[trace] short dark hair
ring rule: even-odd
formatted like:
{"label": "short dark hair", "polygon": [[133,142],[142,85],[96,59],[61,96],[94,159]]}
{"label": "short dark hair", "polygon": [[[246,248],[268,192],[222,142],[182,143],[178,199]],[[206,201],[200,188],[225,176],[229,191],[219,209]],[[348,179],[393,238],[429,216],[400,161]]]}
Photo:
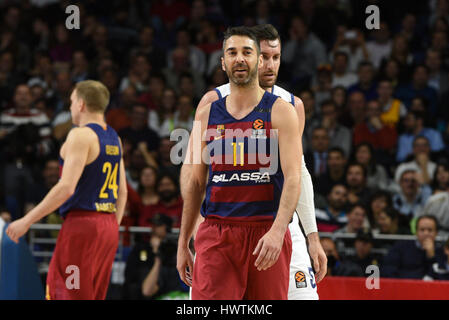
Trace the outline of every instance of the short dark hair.
{"label": "short dark hair", "polygon": [[231,37],[234,36],[245,36],[249,38],[254,41],[257,51],[258,54],[260,54],[260,46],[259,41],[255,34],[252,30],[251,28],[244,26],[240,26],[236,27],[231,27],[227,29],[224,33],[223,46],[223,52],[224,50],[226,41]]}
{"label": "short dark hair", "polygon": [[345,152],[341,147],[335,146],[333,147],[331,147],[328,151],[328,156],[331,153],[336,153],[334,152],[338,153],[345,158],[346,158],[346,156]]}
{"label": "short dark hair", "polygon": [[439,229],[439,224],[437,218],[435,216],[426,214],[419,217],[418,218],[416,221],[416,229],[418,229],[419,222],[423,219],[425,219],[426,218],[431,220],[434,221],[436,228],[437,232]]}
{"label": "short dark hair", "polygon": [[347,214],[349,214],[357,207],[359,207],[363,209],[365,213],[366,216],[368,214],[368,210],[366,206],[363,202],[359,201],[351,205],[348,209]]}
{"label": "short dark hair", "polygon": [[366,168],[361,164],[357,162],[353,162],[349,163],[347,167],[345,177],[349,171],[350,168],[353,167],[359,167],[361,168],[365,179],[367,178],[368,173]]}
{"label": "short dark hair", "polygon": [[259,41],[259,42],[265,40],[270,41],[277,40],[281,41],[280,36],[277,30],[273,25],[269,24],[264,24],[260,25],[256,25],[252,27],[251,26],[251,30],[255,35]]}

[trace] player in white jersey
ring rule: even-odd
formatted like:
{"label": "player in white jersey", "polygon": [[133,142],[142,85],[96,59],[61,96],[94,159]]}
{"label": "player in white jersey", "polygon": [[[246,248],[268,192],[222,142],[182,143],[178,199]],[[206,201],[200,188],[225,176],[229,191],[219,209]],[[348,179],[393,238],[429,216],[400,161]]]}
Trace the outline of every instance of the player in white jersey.
{"label": "player in white jersey", "polygon": [[[301,189],[300,196],[295,213],[289,227],[292,239],[293,248],[290,266],[290,278],[288,300],[318,300],[316,284],[323,279],[327,271],[327,259],[319,239],[316,223],[313,187],[311,177],[305,165],[303,156],[301,172]],[[270,25],[260,25],[252,28],[260,42],[263,65],[259,69],[259,82],[262,88],[290,103],[295,107],[299,120],[302,134],[305,122],[304,107],[302,101],[286,90],[276,85],[277,75],[279,70],[281,50],[280,38],[275,28]],[[230,87],[228,83],[206,93],[200,101],[199,106],[215,101],[230,94]],[[181,170],[181,179],[187,179],[187,171]]]}

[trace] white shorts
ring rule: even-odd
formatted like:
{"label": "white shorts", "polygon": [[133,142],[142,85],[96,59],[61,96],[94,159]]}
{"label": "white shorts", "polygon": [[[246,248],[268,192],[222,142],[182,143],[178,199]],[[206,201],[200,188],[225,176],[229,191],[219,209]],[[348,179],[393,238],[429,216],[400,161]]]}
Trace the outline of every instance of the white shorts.
{"label": "white shorts", "polygon": [[299,225],[299,219],[296,210],[293,215],[293,220],[289,225],[292,241],[292,254],[290,266],[290,276],[289,285],[288,300],[318,300],[317,287],[313,270],[304,235]]}

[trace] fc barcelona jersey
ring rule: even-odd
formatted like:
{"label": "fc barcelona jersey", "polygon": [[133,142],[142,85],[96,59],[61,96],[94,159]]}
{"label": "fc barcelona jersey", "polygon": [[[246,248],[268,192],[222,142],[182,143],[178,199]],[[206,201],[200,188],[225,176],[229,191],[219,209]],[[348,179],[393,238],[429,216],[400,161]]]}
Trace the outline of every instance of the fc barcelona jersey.
{"label": "fc barcelona jersey", "polygon": [[[60,208],[60,214],[64,217],[71,210],[85,210],[112,213],[116,212],[116,203],[118,196],[118,191],[120,172],[121,149],[118,136],[114,129],[109,126],[105,130],[98,124],[92,123],[85,125],[90,128],[97,134],[99,142],[100,150],[98,157],[91,163],[85,166],[74,193]],[[61,169],[65,161],[60,158]]]}
{"label": "fc barcelona jersey", "polygon": [[278,209],[284,180],[280,165],[278,143],[276,130],[272,130],[271,118],[272,106],[278,97],[266,91],[260,102],[247,116],[238,120],[228,113],[226,109],[226,96],[212,103],[208,121],[207,146],[210,157],[209,174],[206,190],[206,195],[201,208],[201,214],[205,217],[209,217],[251,220],[255,221],[274,220]]}

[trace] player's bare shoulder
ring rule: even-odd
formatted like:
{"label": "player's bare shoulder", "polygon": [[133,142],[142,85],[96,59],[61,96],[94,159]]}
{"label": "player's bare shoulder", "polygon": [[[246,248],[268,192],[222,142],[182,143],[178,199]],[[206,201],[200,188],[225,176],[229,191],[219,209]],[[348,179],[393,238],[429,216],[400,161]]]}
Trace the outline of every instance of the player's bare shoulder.
{"label": "player's bare shoulder", "polygon": [[296,122],[297,116],[295,109],[293,108],[291,104],[280,98],[278,98],[274,103],[272,109],[272,113],[271,118],[272,122],[272,126],[274,129],[278,129],[282,127],[286,123],[288,123],[292,121]]}
{"label": "player's bare shoulder", "polygon": [[198,107],[206,105],[206,104],[210,104],[215,101],[219,99],[219,98],[218,94],[216,90],[211,90],[204,94],[200,101],[198,105]]}
{"label": "player's bare shoulder", "polygon": [[68,148],[71,150],[75,149],[79,149],[88,148],[94,146],[98,146],[98,138],[94,131],[88,127],[75,127],[70,130],[65,141],[62,146],[60,152],[61,157],[64,159]]}

